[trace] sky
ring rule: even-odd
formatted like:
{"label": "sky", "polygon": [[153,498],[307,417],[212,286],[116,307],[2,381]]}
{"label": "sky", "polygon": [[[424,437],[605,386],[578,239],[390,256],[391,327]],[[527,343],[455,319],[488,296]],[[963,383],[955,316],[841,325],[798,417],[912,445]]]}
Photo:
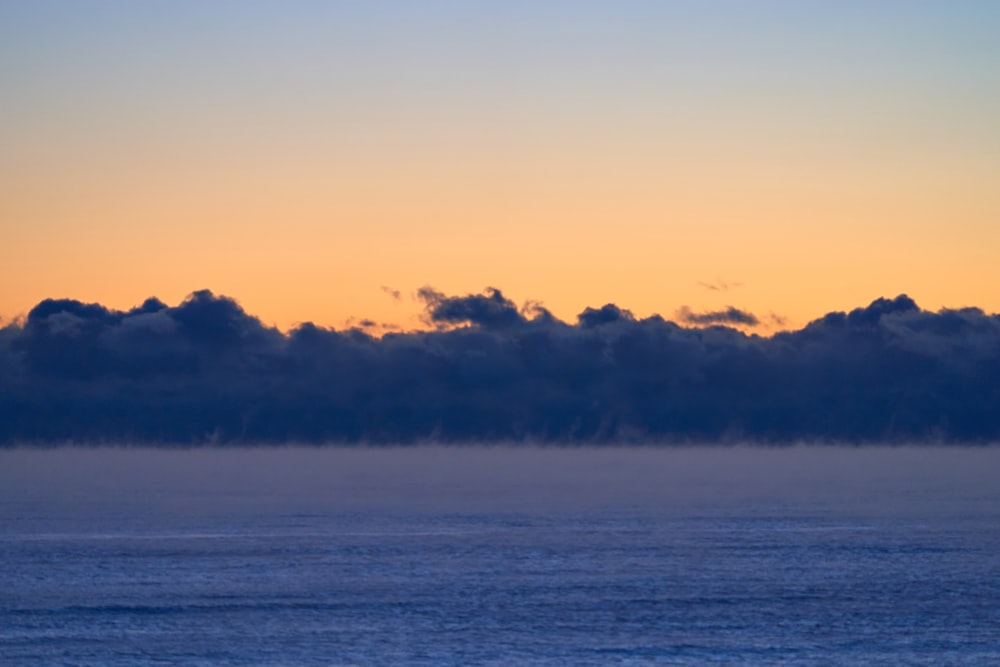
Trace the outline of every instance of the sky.
{"label": "sky", "polygon": [[731,306],[756,316],[761,334],[905,292],[926,309],[969,306],[1000,312],[1000,4],[983,0],[790,1],[443,2],[229,1],[69,2],[1,0],[0,25],[0,317],[9,322],[46,298],[71,298],[126,311],[154,295],[173,305],[201,288],[233,297],[249,312],[286,331],[305,321],[340,328],[365,318],[406,328],[421,326],[421,287],[459,296],[495,286],[517,304],[536,299],[563,321],[611,302],[642,317],[718,311]]}

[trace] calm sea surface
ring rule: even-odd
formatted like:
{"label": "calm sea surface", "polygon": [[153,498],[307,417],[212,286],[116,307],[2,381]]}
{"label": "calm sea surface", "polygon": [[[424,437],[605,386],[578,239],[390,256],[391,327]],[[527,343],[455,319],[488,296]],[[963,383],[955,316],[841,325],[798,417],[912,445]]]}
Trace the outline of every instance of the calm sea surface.
{"label": "calm sea surface", "polygon": [[350,449],[275,448],[222,450],[71,449],[0,451],[0,665],[706,665],[1000,665],[1000,448],[661,448],[557,449],[423,446],[418,448]]}

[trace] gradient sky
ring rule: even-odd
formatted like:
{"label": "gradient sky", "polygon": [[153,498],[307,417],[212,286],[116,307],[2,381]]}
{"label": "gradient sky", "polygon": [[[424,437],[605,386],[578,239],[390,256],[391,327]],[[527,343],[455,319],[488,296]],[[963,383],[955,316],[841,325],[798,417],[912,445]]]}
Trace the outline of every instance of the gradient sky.
{"label": "gradient sky", "polygon": [[[340,327],[352,316],[411,325],[420,306],[407,296],[426,284],[448,293],[475,292],[490,284],[519,302],[535,298],[568,321],[585,307],[614,302],[640,316],[736,306],[765,317],[774,312],[794,327],[822,314],[905,292],[925,308],[973,305],[1000,312],[1000,5],[990,1],[588,2],[311,2],[64,2],[1,0],[0,13],[0,317],[17,317],[45,297],[69,297],[127,309],[153,294],[172,304],[201,287],[233,296],[250,312],[283,329],[305,320]],[[382,287],[403,292],[397,302]]]}

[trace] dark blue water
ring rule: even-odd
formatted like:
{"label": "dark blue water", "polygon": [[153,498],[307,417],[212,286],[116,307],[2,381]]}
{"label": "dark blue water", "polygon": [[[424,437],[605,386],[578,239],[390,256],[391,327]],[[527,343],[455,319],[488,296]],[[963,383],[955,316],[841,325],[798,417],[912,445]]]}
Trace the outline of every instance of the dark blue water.
{"label": "dark blue water", "polygon": [[927,449],[544,450],[429,447],[421,450],[238,450],[234,451],[60,450],[0,452],[0,663],[4,665],[438,665],[829,664],[1000,665],[1000,451]]}

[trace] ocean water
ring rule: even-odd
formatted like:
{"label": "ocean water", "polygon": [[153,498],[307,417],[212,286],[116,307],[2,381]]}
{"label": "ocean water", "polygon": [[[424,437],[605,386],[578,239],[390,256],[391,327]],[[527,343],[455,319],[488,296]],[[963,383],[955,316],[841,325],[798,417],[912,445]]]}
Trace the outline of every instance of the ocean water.
{"label": "ocean water", "polygon": [[1000,449],[799,447],[776,449],[729,447],[567,449],[421,446],[416,448],[175,450],[70,448],[0,450],[0,665],[802,665],[1000,665]]}

